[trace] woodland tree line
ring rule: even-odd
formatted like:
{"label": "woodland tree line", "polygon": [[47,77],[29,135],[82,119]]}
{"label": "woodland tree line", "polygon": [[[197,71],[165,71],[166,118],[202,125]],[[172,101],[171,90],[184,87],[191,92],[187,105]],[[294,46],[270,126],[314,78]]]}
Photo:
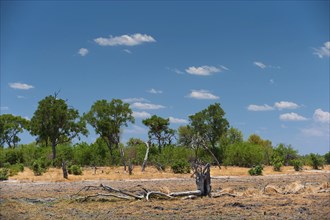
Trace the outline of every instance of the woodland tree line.
{"label": "woodland tree line", "polygon": [[[325,163],[330,164],[330,152],[324,155],[312,154],[302,156],[289,145],[281,144],[273,146],[271,140],[265,140],[255,134],[250,135],[248,139],[244,141],[242,132],[235,128],[231,127],[225,116],[225,112],[219,103],[212,104],[205,109],[190,116],[188,125],[182,126],[175,130],[170,127],[170,120],[154,115],[142,121],[148,129],[148,140],[132,138],[125,144],[121,143],[120,136],[122,128],[135,121],[132,110],[128,104],[119,99],[105,100],[97,100],[88,112],[80,115],[77,109],[69,106],[65,100],[58,98],[58,94],[48,96],[41,100],[31,120],[9,114],[0,114],[0,176],[13,175],[22,170],[26,166],[32,168],[36,175],[40,175],[50,166],[60,167],[63,162],[67,163],[70,171],[79,174],[80,166],[106,166],[121,165],[125,166],[140,165],[149,165],[156,166],[160,171],[170,168],[175,172],[190,172],[191,164],[196,161],[218,165],[226,165],[248,167],[260,169],[264,165],[272,165],[276,171],[280,171],[282,165],[293,165],[297,171],[304,165],[310,165],[316,169],[321,168]],[[88,135],[87,123],[93,128],[98,136],[97,140],[90,144],[83,142],[72,144],[73,139]],[[25,130],[37,138],[34,143],[19,145],[20,140],[19,135]]]}

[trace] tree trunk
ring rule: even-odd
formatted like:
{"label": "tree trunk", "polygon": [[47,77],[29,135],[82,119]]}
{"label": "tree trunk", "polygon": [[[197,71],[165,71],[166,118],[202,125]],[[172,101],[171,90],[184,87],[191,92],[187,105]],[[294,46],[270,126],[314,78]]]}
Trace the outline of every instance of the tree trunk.
{"label": "tree trunk", "polygon": [[129,175],[132,175],[133,167],[133,163],[132,165],[131,160],[129,160],[128,171],[129,171]]}
{"label": "tree trunk", "polygon": [[68,174],[67,170],[66,163],[65,161],[62,161],[62,165],[63,177],[66,179],[68,179]]}
{"label": "tree trunk", "polygon": [[128,170],[126,168],[126,162],[125,158],[124,149],[122,148],[120,148],[120,154],[122,162],[124,167],[124,171]]}
{"label": "tree trunk", "polygon": [[146,151],[146,152],[142,166],[142,172],[144,172],[147,162],[148,158],[149,150],[149,142],[147,142],[145,143],[147,148]]}
{"label": "tree trunk", "polygon": [[205,167],[201,166],[199,167],[197,172],[196,173],[196,179],[197,191],[198,189],[201,193],[199,194],[202,196],[210,196],[211,194],[211,184],[210,169],[210,165],[208,164],[204,166]]}
{"label": "tree trunk", "polygon": [[56,157],[56,142],[54,141],[52,141],[52,157],[53,163]]}

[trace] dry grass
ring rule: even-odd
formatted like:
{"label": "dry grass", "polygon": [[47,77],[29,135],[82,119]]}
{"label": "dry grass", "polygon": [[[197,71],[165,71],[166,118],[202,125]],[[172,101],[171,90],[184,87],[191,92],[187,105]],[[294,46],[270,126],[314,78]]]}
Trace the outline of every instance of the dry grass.
{"label": "dry grass", "polygon": [[[125,172],[123,167],[98,167],[94,175],[94,168],[89,167],[83,168],[83,175],[70,175],[68,180],[64,179],[62,174],[62,170],[57,168],[51,168],[45,173],[41,176],[35,176],[29,168],[25,168],[24,171],[15,176],[8,178],[11,180],[16,180],[22,182],[36,182],[40,181],[53,182],[70,182],[74,181],[95,180],[118,180],[141,179],[157,179],[180,178],[189,178],[192,174],[175,174],[168,169],[166,172],[159,172],[156,168],[152,167],[147,167],[144,173],[141,172],[141,167],[138,166],[133,169],[133,175],[129,175],[128,172]],[[235,167],[223,167],[220,169],[217,167],[211,167],[211,176],[249,176],[248,172],[249,168]],[[282,167],[282,172],[275,172],[271,166],[266,166],[263,171],[263,175],[297,174],[298,172],[294,171],[293,167],[291,166]],[[304,167],[304,171],[298,173],[300,174],[306,174],[312,170],[310,167]],[[326,165],[323,170],[330,171],[330,165]]]}

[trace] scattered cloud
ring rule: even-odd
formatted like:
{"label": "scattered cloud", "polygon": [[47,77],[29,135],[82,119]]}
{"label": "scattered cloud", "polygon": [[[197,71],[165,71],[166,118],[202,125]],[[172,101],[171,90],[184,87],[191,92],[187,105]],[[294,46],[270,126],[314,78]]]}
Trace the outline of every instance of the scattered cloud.
{"label": "scattered cloud", "polygon": [[153,87],[152,89],[148,90],[149,93],[154,94],[159,94],[163,93],[163,91],[154,89]]}
{"label": "scattered cloud", "polygon": [[125,49],[123,51],[129,54],[132,54],[131,50]]}
{"label": "scattered cloud", "polygon": [[138,102],[148,102],[150,101],[144,98],[140,98],[142,97],[138,98],[131,98],[123,99],[123,102],[129,103]]}
{"label": "scattered cloud", "polygon": [[169,119],[170,123],[179,124],[186,124],[189,122],[185,119],[176,118],[172,117],[169,117]]}
{"label": "scattered cloud", "polygon": [[32,85],[27,84],[23,83],[19,83],[17,82],[15,83],[9,83],[9,86],[14,89],[27,90],[34,88],[34,86]]}
{"label": "scattered cloud", "polygon": [[287,109],[296,109],[300,107],[298,104],[292,102],[284,101],[279,101],[281,102],[277,102],[274,104],[274,108],[275,107],[280,110]]}
{"label": "scattered cloud", "polygon": [[330,41],[326,42],[325,42],[323,46],[318,48],[312,48],[314,49],[314,53],[312,53],[318,56],[320,57],[318,58],[329,57],[330,55]]}
{"label": "scattered cloud", "polygon": [[9,110],[9,107],[5,106],[1,106],[0,109],[1,111],[5,111]]}
{"label": "scattered cloud", "polygon": [[327,126],[315,126],[313,127],[301,129],[302,134],[306,136],[325,137],[329,137],[330,131],[329,132],[329,127]]}
{"label": "scattered cloud", "polygon": [[132,125],[132,128],[130,128],[124,129],[124,132],[130,134],[146,134],[148,132],[147,129],[144,128],[136,125]]}
{"label": "scattered cloud", "polygon": [[267,67],[264,63],[257,61],[256,62],[255,60],[254,65],[262,69],[265,69]]}
{"label": "scattered cloud", "polygon": [[78,54],[82,56],[86,56],[89,52],[88,49],[84,48],[80,48],[78,52]]}
{"label": "scattered cloud", "polygon": [[266,104],[262,105],[256,105],[252,104],[250,105],[246,108],[250,111],[269,111],[274,110],[274,107],[270,106]]}
{"label": "scattered cloud", "polygon": [[325,123],[330,123],[330,112],[323,111],[323,110],[319,108],[320,109],[316,109],[313,116],[313,119],[318,122]]}
{"label": "scattered cloud", "polygon": [[144,34],[136,33],[132,35],[126,35],[116,36],[114,37],[110,35],[109,38],[106,38],[100,37],[93,40],[99,45],[102,46],[117,46],[121,45],[128,46],[134,46],[139,45],[143,43],[156,42],[156,41],[152,36]]}
{"label": "scattered cloud", "polygon": [[142,109],[147,110],[155,110],[165,108],[165,106],[161,105],[153,104],[149,103],[135,102],[132,105],[131,103],[132,108]]}
{"label": "scattered cloud", "polygon": [[279,118],[281,119],[279,120],[286,121],[305,121],[308,119],[302,116],[292,112],[290,113],[281,114]]}
{"label": "scattered cloud", "polygon": [[204,76],[208,76],[215,73],[220,72],[222,72],[224,69],[222,67],[218,68],[218,67],[203,65],[205,66],[196,67],[194,66],[188,67],[185,71],[190,74],[195,75]]}
{"label": "scattered cloud", "polygon": [[141,112],[133,111],[133,114],[132,114],[134,118],[142,118],[142,119],[151,117],[151,114],[147,112],[143,111]]}
{"label": "scattered cloud", "polygon": [[186,97],[197,99],[205,99],[212,100],[219,99],[219,97],[211,93],[207,90],[192,90],[190,94]]}
{"label": "scattered cloud", "polygon": [[20,95],[17,95],[17,98],[20,99],[25,99],[25,97]]}

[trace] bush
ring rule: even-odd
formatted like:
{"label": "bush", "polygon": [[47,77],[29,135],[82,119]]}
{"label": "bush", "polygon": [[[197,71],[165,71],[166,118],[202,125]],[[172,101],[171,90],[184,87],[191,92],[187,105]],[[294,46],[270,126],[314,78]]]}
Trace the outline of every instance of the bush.
{"label": "bush", "polygon": [[264,154],[263,150],[261,146],[252,144],[247,142],[242,142],[244,143],[238,143],[231,145],[228,146],[226,150],[224,164],[226,165],[230,165],[244,167],[251,167],[258,164],[262,164],[264,158]]}
{"label": "bush", "polygon": [[324,157],[320,156],[321,155],[311,153],[309,156],[310,160],[310,164],[313,168],[314,169],[324,168],[323,167],[325,163],[325,161]]}
{"label": "bush", "polygon": [[43,163],[39,160],[37,160],[33,162],[32,167],[32,171],[33,171],[35,176],[41,176],[45,171],[46,170]]}
{"label": "bush", "polygon": [[294,167],[294,170],[297,171],[301,171],[303,168],[303,162],[301,160],[297,159],[293,160],[292,159],[291,163]]}
{"label": "bush", "polygon": [[273,164],[273,170],[276,171],[281,171],[281,167],[283,166],[284,160],[282,156],[281,157],[277,151],[275,151],[273,155],[271,161],[272,166]]}
{"label": "bush", "polygon": [[262,175],[263,167],[264,166],[258,165],[252,168],[248,171],[251,176]]}
{"label": "bush", "polygon": [[68,172],[69,174],[78,175],[82,175],[82,171],[80,166],[78,165],[72,165],[68,168]]}
{"label": "bush", "polygon": [[24,165],[20,163],[18,164],[11,165],[7,168],[9,168],[9,176],[13,176],[18,174],[19,172],[23,172],[24,170]]}
{"label": "bush", "polygon": [[174,162],[171,166],[172,171],[175,173],[190,173],[190,168],[191,170],[190,164],[188,162],[184,160],[179,160],[181,161]]}
{"label": "bush", "polygon": [[324,155],[325,160],[326,164],[330,164],[330,151]]}
{"label": "bush", "polygon": [[0,168],[0,181],[7,180],[8,180],[9,173],[9,169],[5,168]]}

